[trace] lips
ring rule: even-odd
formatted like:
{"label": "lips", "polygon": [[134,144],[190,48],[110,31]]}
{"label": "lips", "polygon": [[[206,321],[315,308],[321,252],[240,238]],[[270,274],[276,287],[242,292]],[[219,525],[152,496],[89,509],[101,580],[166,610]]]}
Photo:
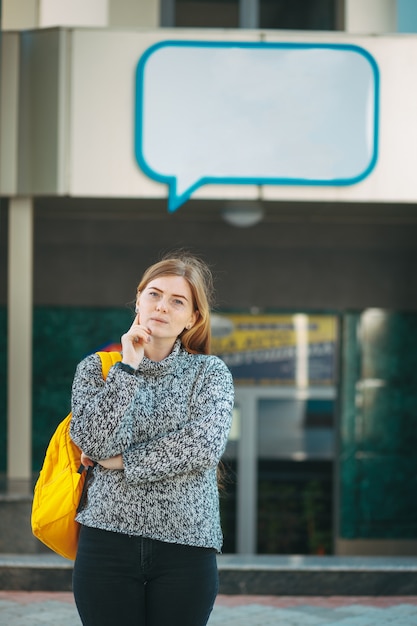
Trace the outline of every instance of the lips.
{"label": "lips", "polygon": [[159,318],[152,317],[151,320],[152,321],[159,323],[166,324],[168,323],[167,320],[166,320]]}

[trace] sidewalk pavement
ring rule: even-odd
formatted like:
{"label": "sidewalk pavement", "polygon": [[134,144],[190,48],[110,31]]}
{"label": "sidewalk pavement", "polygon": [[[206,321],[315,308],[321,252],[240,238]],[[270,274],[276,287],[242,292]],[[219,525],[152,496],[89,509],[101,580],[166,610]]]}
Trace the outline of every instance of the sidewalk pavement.
{"label": "sidewalk pavement", "polygon": [[[210,626],[417,626],[417,596],[364,597],[340,596],[327,597],[297,596],[236,596],[219,595],[209,622]],[[0,626],[80,626],[72,594],[68,592],[36,592],[0,591]]]}

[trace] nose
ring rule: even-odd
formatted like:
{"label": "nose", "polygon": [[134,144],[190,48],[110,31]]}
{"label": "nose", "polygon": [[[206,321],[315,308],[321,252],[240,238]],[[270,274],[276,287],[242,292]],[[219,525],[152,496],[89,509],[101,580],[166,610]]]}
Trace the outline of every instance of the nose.
{"label": "nose", "polygon": [[157,304],[156,309],[159,310],[166,312],[167,310],[167,306],[166,302],[164,298],[161,298]]}

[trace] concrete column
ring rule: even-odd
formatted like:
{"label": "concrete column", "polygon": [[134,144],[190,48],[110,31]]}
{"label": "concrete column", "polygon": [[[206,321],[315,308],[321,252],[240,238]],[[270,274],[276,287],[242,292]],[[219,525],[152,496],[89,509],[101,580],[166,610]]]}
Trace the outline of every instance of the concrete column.
{"label": "concrete column", "polygon": [[18,174],[17,170],[18,156],[18,129],[19,107],[19,34],[10,32],[1,34],[1,58],[0,81],[0,189],[3,196],[9,196],[16,195]]}
{"label": "concrete column", "polygon": [[[3,0],[2,9],[2,29],[7,30],[20,30],[36,28],[64,26],[73,27],[108,27],[109,11],[109,0]],[[141,0],[137,5],[147,4],[148,0]],[[124,4],[125,0],[120,0],[120,4]]]}
{"label": "concrete column", "polygon": [[58,26],[79,27],[108,27],[109,0],[39,0],[39,27],[54,27]]}
{"label": "concrete column", "polygon": [[346,32],[354,34],[379,34],[397,32],[397,0],[345,0],[345,5],[344,28]]}
{"label": "concrete column", "polygon": [[[74,27],[78,26],[91,27],[139,27],[158,28],[161,24],[161,2],[170,7],[172,15],[174,14],[174,0],[34,0],[3,0],[2,7],[2,30],[20,30],[43,27],[63,26]],[[171,18],[172,23],[164,24],[169,27],[174,25]]]}
{"label": "concrete column", "polygon": [[7,471],[9,490],[14,491],[26,492],[31,490],[32,468],[32,325],[33,290],[32,266],[33,262],[33,199],[28,197],[10,198],[9,207],[9,222],[8,289],[8,406],[7,410],[8,426]]}
{"label": "concrete column", "polygon": [[38,26],[38,0],[2,0],[1,26],[3,30],[21,30],[35,28]]}
{"label": "concrete column", "polygon": [[[161,4],[160,0],[109,0],[109,8],[108,27],[128,27],[126,26],[136,27],[159,28],[161,24]],[[173,26],[173,23],[163,25],[169,26]]]}

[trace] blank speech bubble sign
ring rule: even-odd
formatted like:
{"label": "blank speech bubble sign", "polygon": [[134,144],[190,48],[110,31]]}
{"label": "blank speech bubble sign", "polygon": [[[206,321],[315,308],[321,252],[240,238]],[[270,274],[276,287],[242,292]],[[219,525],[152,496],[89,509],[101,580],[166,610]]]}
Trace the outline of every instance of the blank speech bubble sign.
{"label": "blank speech bubble sign", "polygon": [[150,177],[169,186],[168,210],[174,211],[189,198],[196,189],[206,184],[307,185],[351,185],[365,178],[375,166],[377,158],[379,74],[376,62],[366,50],[358,46],[333,44],[162,41],[146,50],[139,61],[136,74],[135,153],[140,168]]}

